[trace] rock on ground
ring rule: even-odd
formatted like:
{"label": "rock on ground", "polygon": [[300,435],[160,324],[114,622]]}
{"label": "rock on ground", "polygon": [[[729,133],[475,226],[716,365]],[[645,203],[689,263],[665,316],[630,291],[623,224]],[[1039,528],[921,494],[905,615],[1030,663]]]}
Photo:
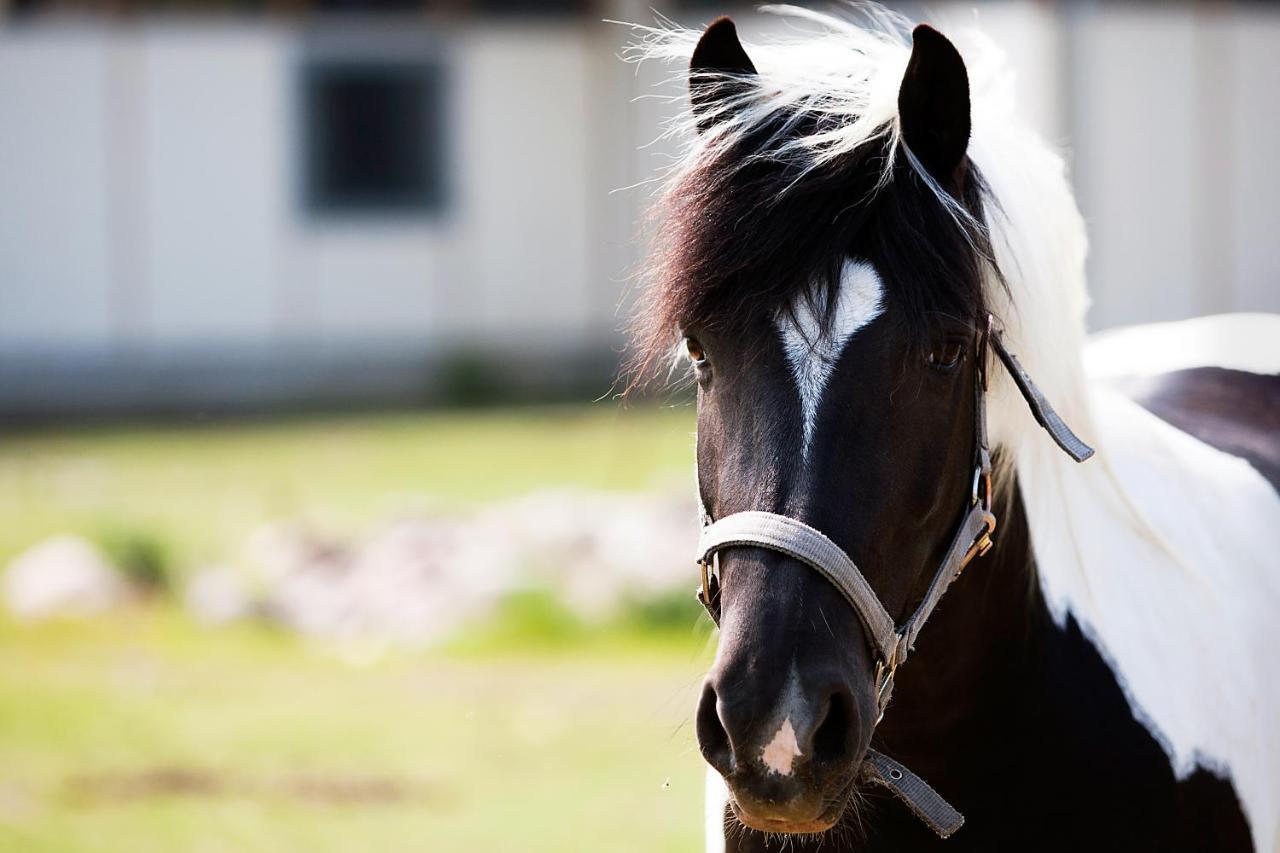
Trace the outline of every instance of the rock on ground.
{"label": "rock on ground", "polygon": [[31,620],[66,615],[84,615],[102,612],[120,604],[129,597],[129,587],[117,571],[93,545],[78,536],[62,535],[40,542],[14,559],[5,570],[3,578],[3,594],[8,609],[19,618]]}
{"label": "rock on ground", "polygon": [[256,614],[310,636],[339,640],[364,640],[418,646],[441,640],[466,622],[487,614],[506,593],[529,587],[550,589],[584,619],[607,619],[627,598],[643,598],[696,582],[691,555],[696,541],[696,513],[692,499],[565,490],[537,493],[468,513],[415,516],[391,520],[358,541],[340,541],[299,523],[266,524],[249,537],[238,562],[197,573],[187,590],[187,603],[200,617],[215,623]]}

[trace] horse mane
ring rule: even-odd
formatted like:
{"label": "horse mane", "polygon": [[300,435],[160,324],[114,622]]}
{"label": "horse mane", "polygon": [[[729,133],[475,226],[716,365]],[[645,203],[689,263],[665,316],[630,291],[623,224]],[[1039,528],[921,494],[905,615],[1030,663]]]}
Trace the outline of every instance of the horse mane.
{"label": "horse mane", "polygon": [[[1085,230],[1060,157],[1014,118],[1012,78],[994,44],[977,31],[947,31],[969,69],[972,121],[968,158],[976,179],[958,201],[931,180],[898,142],[896,93],[911,52],[907,20],[876,7],[860,5],[841,17],[790,7],[768,7],[794,26],[789,34],[746,47],[761,75],[756,87],[724,102],[710,129],[699,135],[694,115],[682,112],[666,129],[686,146],[665,178],[660,204],[675,214],[658,228],[658,248],[640,318],[637,365],[648,369],[674,341],[681,325],[785,300],[799,288],[823,298],[821,267],[859,224],[813,201],[840,179],[867,199],[907,198],[911,216],[945,214],[968,251],[948,241],[924,267],[967,260],[980,281],[977,294],[966,293],[967,272],[953,293],[918,294],[914,323],[968,295],[998,319],[1008,345],[1067,422],[1098,451],[1096,458],[1078,467],[1047,440],[1008,377],[995,370],[987,400],[991,444],[1000,449],[997,488],[1018,486],[1025,507],[1040,589],[1056,624],[1073,619],[1109,664],[1135,715],[1162,746],[1178,779],[1201,767],[1232,778],[1259,849],[1270,849],[1280,837],[1280,741],[1257,737],[1280,713],[1280,682],[1266,670],[1280,636],[1280,573],[1273,570],[1280,549],[1280,502],[1267,483],[1243,461],[1196,441],[1087,377],[1082,359],[1086,342]],[[680,63],[681,81],[700,33],[666,24],[642,28],[627,57]],[[778,275],[750,304],[734,302],[732,279],[749,264]],[[793,268],[770,268],[762,256],[788,238]],[[726,191],[755,191],[756,219],[742,198],[718,202],[711,197]],[[812,249],[813,269],[793,259]],[[795,215],[798,230],[777,221]]]}
{"label": "horse mane", "polygon": [[[654,210],[654,239],[649,264],[642,273],[643,294],[633,327],[633,377],[650,377],[685,328],[733,328],[747,317],[793,309],[801,294],[820,321],[830,318],[842,266],[855,244],[875,252],[877,267],[890,285],[895,317],[922,346],[941,317],[980,318],[985,312],[984,267],[998,279],[984,213],[991,203],[980,169],[969,163],[957,198],[940,186],[901,143],[897,117],[897,90],[910,53],[910,29],[905,19],[873,7],[863,9],[864,24],[782,6],[773,10],[826,28],[808,38],[777,41],[751,48],[763,72],[704,111],[683,110],[669,125],[665,134],[682,140],[684,152],[667,174]],[[642,38],[628,52],[633,60],[660,59],[686,67],[699,33],[670,25],[638,28]],[[726,77],[715,84],[743,83]]]}
{"label": "horse mane", "polygon": [[[744,45],[760,73],[753,86],[737,88],[707,117],[685,108],[668,120],[661,138],[679,141],[682,151],[660,180],[653,258],[640,277],[644,288],[634,328],[633,369],[641,377],[669,352],[684,324],[731,322],[737,311],[760,310],[762,300],[784,306],[797,290],[827,296],[829,280],[813,273],[831,262],[831,249],[861,223],[852,210],[888,198],[908,200],[914,222],[899,214],[886,224],[920,234],[922,220],[931,226],[926,238],[944,237],[943,247],[914,238],[906,255],[924,253],[930,279],[904,301],[914,310],[893,312],[897,318],[927,332],[932,309],[946,311],[965,299],[962,317],[990,312],[1003,328],[1006,340],[1064,418],[1087,440],[1097,441],[1082,362],[1088,301],[1084,271],[1087,240],[1062,159],[1015,118],[1013,78],[998,47],[978,29],[947,32],[965,60],[970,86],[972,126],[964,191],[959,200],[934,181],[901,143],[896,98],[911,52],[911,20],[873,3],[856,3],[835,15],[787,5],[762,7],[789,24],[784,34]],[[1038,459],[1043,436],[1011,382],[995,370],[988,402],[991,445],[1005,447],[997,483],[1009,484],[1028,460]],[[625,60],[675,65],[681,86],[700,33],[663,20],[656,26],[631,25],[639,37],[624,53]],[[916,278],[884,270],[889,295],[915,290]],[[754,289],[735,288],[734,275],[752,268],[766,272]],[[813,269],[800,267],[804,247],[817,246]],[[840,218],[817,197],[838,196]],[[814,232],[837,232],[838,238],[819,238]],[[727,87],[742,81],[727,77],[718,82]]]}

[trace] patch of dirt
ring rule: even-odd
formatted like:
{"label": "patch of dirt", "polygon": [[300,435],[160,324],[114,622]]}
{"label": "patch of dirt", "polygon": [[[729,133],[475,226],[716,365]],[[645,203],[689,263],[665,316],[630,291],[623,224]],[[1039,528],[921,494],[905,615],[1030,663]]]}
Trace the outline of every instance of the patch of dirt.
{"label": "patch of dirt", "polygon": [[437,788],[422,781],[375,774],[309,773],[270,778],[237,777],[207,769],[177,766],[168,766],[125,771],[111,771],[73,776],[66,780],[66,793],[75,800],[85,802],[124,802],[160,797],[220,798],[227,797],[279,798],[308,804],[329,805],[375,805],[441,801],[443,797]]}
{"label": "patch of dirt", "polygon": [[67,781],[68,792],[78,799],[109,800],[130,800],[172,795],[211,797],[223,794],[227,789],[227,782],[223,777],[210,771],[179,767],[161,767],[125,772],[107,772],[74,776]]}
{"label": "patch of dirt", "polygon": [[328,805],[357,804],[399,803],[420,799],[426,792],[403,781],[386,777],[368,776],[333,776],[311,775],[294,777],[284,780],[283,789],[291,798]]}

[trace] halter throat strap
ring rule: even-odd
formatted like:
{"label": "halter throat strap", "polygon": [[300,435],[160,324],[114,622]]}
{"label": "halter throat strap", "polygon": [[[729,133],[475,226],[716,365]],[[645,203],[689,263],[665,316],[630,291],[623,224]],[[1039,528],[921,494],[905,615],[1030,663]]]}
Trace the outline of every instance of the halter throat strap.
{"label": "halter throat strap", "polygon": [[[972,492],[968,508],[958,526],[921,602],[903,624],[897,625],[851,557],[824,533],[790,516],[764,511],[744,511],[713,520],[702,503],[702,525],[696,556],[703,580],[697,596],[717,625],[720,614],[719,552],[734,547],[759,547],[787,555],[819,573],[838,590],[856,611],[877,657],[875,675],[879,725],[891,698],[895,672],[913,649],[919,633],[949,587],[972,560],[987,553],[992,546],[997,521],[992,509],[991,460],[987,437],[985,396],[988,382],[986,349],[989,344],[1010,374],[1037,421],[1066,453],[1081,463],[1095,452],[1065,424],[1004,343],[989,314],[986,326],[975,335],[974,464]],[[863,768],[866,777],[890,788],[909,808],[944,839],[962,826],[964,818],[924,782],[900,764],[871,749]]]}

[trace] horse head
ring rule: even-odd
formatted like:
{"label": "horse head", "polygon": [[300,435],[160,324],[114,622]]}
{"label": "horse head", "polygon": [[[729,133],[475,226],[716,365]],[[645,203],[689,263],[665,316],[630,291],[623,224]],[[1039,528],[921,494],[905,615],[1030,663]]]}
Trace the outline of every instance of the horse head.
{"label": "horse head", "polygon": [[[919,26],[897,93],[897,114],[854,149],[818,158],[797,155],[797,146],[819,144],[831,112],[798,107],[743,119],[757,104],[760,80],[730,21],[722,18],[706,30],[691,58],[690,83],[694,116],[707,148],[698,166],[674,185],[661,302],[652,312],[664,328],[675,328],[698,391],[698,473],[702,503],[711,520],[755,510],[795,519],[823,533],[851,558],[888,614],[900,622],[923,597],[974,494],[976,343],[985,320],[981,178],[968,162],[969,100],[965,65],[952,43],[933,29]],[[881,708],[877,668],[884,663],[857,612],[829,579],[775,548],[737,547],[717,553],[721,635],[718,651],[698,705],[696,729],[702,753],[729,785],[736,815],[753,829],[816,833],[837,824],[853,797]]]}

